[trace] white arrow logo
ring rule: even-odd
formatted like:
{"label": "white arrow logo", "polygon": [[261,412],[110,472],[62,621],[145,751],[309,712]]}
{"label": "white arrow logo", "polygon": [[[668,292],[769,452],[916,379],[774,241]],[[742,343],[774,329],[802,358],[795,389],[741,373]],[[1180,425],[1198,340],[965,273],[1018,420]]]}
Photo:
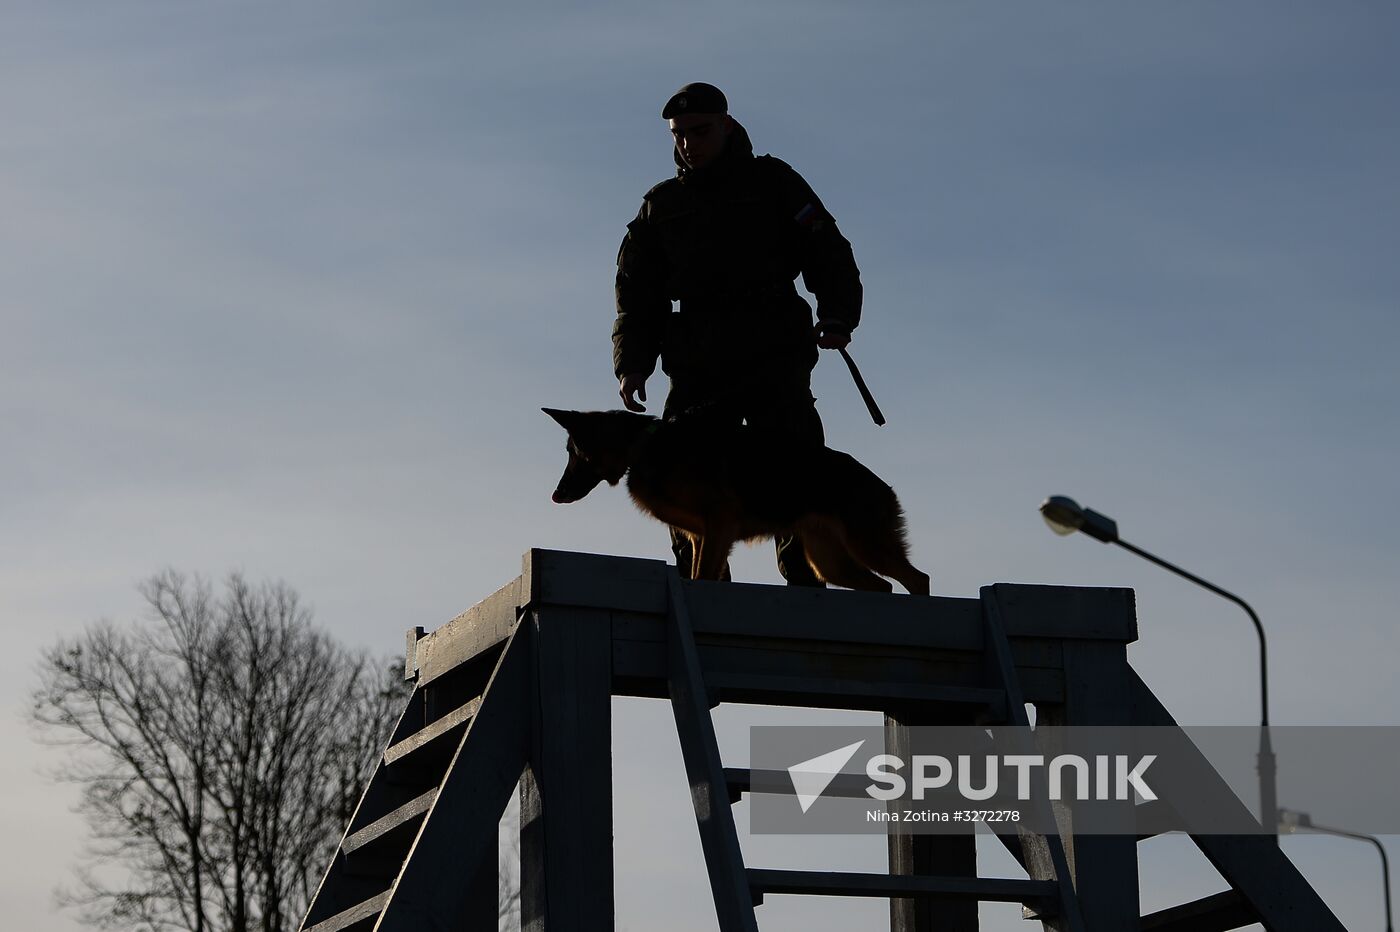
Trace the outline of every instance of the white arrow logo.
{"label": "white arrow logo", "polygon": [[788,771],[803,813],[807,812],[841,770],[865,742],[863,740],[789,767]]}

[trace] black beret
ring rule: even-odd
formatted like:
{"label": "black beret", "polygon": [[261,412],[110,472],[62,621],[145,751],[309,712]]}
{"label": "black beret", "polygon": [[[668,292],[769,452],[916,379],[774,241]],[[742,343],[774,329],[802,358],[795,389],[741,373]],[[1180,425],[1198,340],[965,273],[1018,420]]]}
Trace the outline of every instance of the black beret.
{"label": "black beret", "polygon": [[687,84],[679,89],[668,101],[662,111],[662,119],[669,119],[689,113],[710,114],[727,114],[727,101],[723,93],[715,86],[701,82]]}

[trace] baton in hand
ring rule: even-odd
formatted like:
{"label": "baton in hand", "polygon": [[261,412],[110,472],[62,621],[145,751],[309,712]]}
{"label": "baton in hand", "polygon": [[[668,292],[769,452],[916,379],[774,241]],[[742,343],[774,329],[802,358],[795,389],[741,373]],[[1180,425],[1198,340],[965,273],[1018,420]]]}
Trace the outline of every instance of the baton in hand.
{"label": "baton in hand", "polygon": [[846,364],[875,424],[882,427],[887,422],[870,392],[855,363],[846,349],[843,347],[838,350]]}

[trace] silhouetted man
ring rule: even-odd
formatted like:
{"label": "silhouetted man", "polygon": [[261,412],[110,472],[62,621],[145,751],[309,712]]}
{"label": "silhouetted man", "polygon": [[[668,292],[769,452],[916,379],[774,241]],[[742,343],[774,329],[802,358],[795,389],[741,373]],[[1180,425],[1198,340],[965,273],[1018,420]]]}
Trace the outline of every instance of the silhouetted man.
{"label": "silhouetted man", "polygon": [[[794,471],[802,468],[802,446],[823,444],[825,434],[809,387],[819,348],[837,349],[847,345],[860,317],[862,289],[850,245],[806,181],[786,163],[769,155],[755,157],[746,130],[729,115],[725,95],[711,84],[693,83],[681,88],[662,108],[673,138],[676,175],[649,190],[620,247],[616,283],[617,317],[613,328],[614,366],[624,404],[631,411],[644,411],[645,383],[659,359],[672,384],[663,409],[665,418],[698,409],[792,441]],[[779,570],[790,584],[819,585],[793,537],[777,540]],[[690,566],[689,540],[672,531],[672,549],[681,568]],[[817,320],[794,284],[798,274],[817,299]]]}

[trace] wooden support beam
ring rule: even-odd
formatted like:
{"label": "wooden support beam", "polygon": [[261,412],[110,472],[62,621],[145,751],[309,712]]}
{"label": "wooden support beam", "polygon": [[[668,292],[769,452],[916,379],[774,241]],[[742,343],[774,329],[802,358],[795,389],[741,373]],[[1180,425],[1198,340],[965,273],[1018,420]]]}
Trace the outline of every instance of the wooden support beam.
{"label": "wooden support beam", "polygon": [[1259,916],[1247,900],[1234,890],[1229,890],[1197,900],[1164,909],[1142,917],[1140,926],[1141,932],[1228,932],[1259,921]]}
{"label": "wooden support beam", "polygon": [[611,932],[614,925],[611,744],[611,624],[608,612],[547,606],[526,622],[533,628],[534,666],[530,763],[521,781],[522,932]]}
{"label": "wooden support beam", "polygon": [[665,614],[667,603],[667,574],[671,568],[663,561],[541,549],[528,550],[523,559],[520,591],[531,606],[549,605]]}
{"label": "wooden support beam", "polygon": [[[1076,890],[1087,927],[1098,932],[1138,932],[1139,912],[1138,838],[1134,835],[1092,835],[1075,832],[1071,812],[1062,811],[1068,838],[1067,849]],[[1077,726],[1131,726],[1132,705],[1126,647],[1123,643],[1082,641],[1065,643],[1065,673],[1066,697],[1059,716],[1047,714],[1044,723]],[[1123,824],[1130,824],[1132,799],[1117,804],[1122,812]]]}
{"label": "wooden support beam", "polygon": [[1164,834],[1157,827],[1168,824],[1175,820],[1174,809],[1163,800],[1159,799],[1138,804],[1133,811],[1139,830],[1137,834],[1138,842]]}
{"label": "wooden support beam", "polygon": [[[980,646],[978,599],[927,597],[768,585],[684,581],[697,633],[751,633],[754,625],[816,640],[852,641],[852,618],[860,619],[858,641],[908,646],[928,645],[930,639],[962,638],[962,650]],[[661,561],[535,549],[526,554],[520,584],[521,606],[548,604],[657,615],[667,612],[667,574],[674,569]],[[1010,637],[1134,641],[1137,636],[1132,589],[1068,587],[998,583],[1004,606],[1005,624]]]}
{"label": "wooden support beam", "polygon": [[960,932],[967,928],[942,919],[953,914],[947,910],[956,903],[969,903],[975,907],[978,901],[1017,902],[1035,902],[1050,906],[1057,895],[1056,884],[1052,881],[987,878],[964,878],[905,876],[848,872],[819,872],[788,870],[752,869],[747,872],[754,895],[775,894],[802,894],[859,897],[932,897],[942,901],[939,928]]}
{"label": "wooden support beam", "polygon": [[[976,837],[971,831],[964,835],[913,834],[903,831],[904,823],[892,822],[887,825],[887,849],[890,874],[907,881],[968,880],[977,878]],[[890,932],[975,932],[979,927],[978,900],[965,898],[950,901],[929,896],[891,898],[890,906]],[[915,751],[907,728],[955,724],[947,710],[941,714],[929,709],[923,714],[885,715],[885,751],[907,761],[912,759]],[[894,799],[887,808],[898,811],[903,802]],[[1002,708],[1006,695],[1001,692]]]}
{"label": "wooden support beam", "polygon": [[489,597],[416,642],[415,651],[419,685],[426,684],[482,652],[505,641],[514,629],[523,603],[521,578],[516,578]]}
{"label": "wooden support beam", "polygon": [[[1231,886],[1257,911],[1260,921],[1272,932],[1343,932],[1344,927],[1279,847],[1274,837],[1267,835],[1199,835],[1191,835],[1193,841]],[[1206,758],[1188,740],[1183,742],[1185,755],[1193,751],[1191,784],[1223,804],[1233,799],[1234,819],[1253,819],[1248,810]],[[1177,726],[1174,719],[1134,670],[1128,670],[1135,720],[1138,725],[1159,726]]]}
{"label": "wooden support beam", "polygon": [[751,672],[714,672],[707,674],[707,686],[723,701],[755,702],[765,700],[764,704],[789,705],[791,699],[798,698],[807,703],[828,701],[843,709],[865,706],[877,708],[895,705],[933,703],[965,706],[968,722],[974,713],[989,710],[994,714],[1005,715],[1004,695],[998,691],[974,687],[962,687],[848,678],[773,675]]}
{"label": "wooden support beam", "polygon": [[[978,600],[940,597],[923,597],[778,586],[685,581],[700,642],[735,635],[751,647],[764,638],[777,638],[787,643],[769,645],[780,651],[792,650],[794,640],[804,641],[815,654],[822,643],[840,651],[859,644],[865,656],[883,648],[891,661],[911,647],[967,653],[981,644]],[[523,574],[468,611],[420,639],[414,634],[408,664],[423,685],[506,639],[524,607],[554,606],[604,609],[619,615],[665,617],[668,564],[658,561],[536,549],[525,554]],[[1131,641],[1137,637],[1131,589],[1001,585],[1008,635],[1023,642],[1039,638],[1047,643],[1068,639]],[[623,621],[619,639],[630,639]]]}
{"label": "wooden support beam", "polygon": [[[905,704],[952,702],[967,704],[996,703],[1004,715],[1004,693],[986,689],[981,651],[961,648],[962,637],[934,623],[925,628],[921,645],[880,643],[876,636],[863,641],[868,625],[845,622],[843,640],[808,638],[809,628],[796,623],[782,629],[763,616],[744,616],[749,625],[744,633],[707,631],[713,619],[697,620],[696,645],[712,693],[721,701],[827,708],[885,710]],[[661,616],[613,612],[613,665],[616,694],[661,698],[666,695],[666,630]],[[1025,638],[1015,641],[1011,650],[1027,697],[1036,702],[1063,701],[1062,644],[1049,639]]]}

